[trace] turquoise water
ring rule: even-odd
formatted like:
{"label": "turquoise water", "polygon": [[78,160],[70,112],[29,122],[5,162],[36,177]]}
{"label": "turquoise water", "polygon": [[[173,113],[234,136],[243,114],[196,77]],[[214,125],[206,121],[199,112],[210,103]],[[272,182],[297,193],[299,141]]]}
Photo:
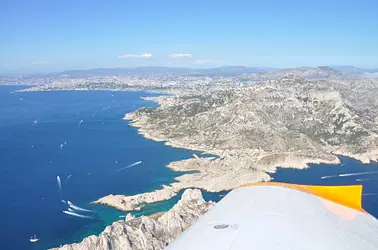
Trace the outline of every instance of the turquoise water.
{"label": "turquoise water", "polygon": [[[164,167],[170,162],[192,157],[193,151],[168,147],[161,143],[146,139],[137,134],[136,128],[128,126],[128,122],[122,120],[124,114],[143,106],[156,106],[154,102],[143,101],[140,97],[154,94],[142,92],[111,92],[107,91],[87,92],[52,92],[12,93],[17,87],[0,87],[0,193],[2,200],[0,208],[1,224],[0,230],[2,249],[43,249],[81,240],[84,236],[100,233],[105,226],[118,219],[118,216],[125,214],[114,209],[98,205],[90,205],[89,202],[109,194],[125,194],[129,195],[158,189],[161,184],[169,184],[174,177],[180,175]],[[61,213],[67,207],[60,199],[69,200],[80,206],[98,211],[96,220],[88,220],[74,217]],[[153,205],[144,213],[150,213],[169,209],[173,201]],[[115,170],[138,161],[143,163],[120,173]],[[34,234],[41,238],[39,243],[29,244],[29,237]],[[62,181],[62,193],[58,189],[56,179],[58,174]],[[66,177],[73,175],[66,181]]]}

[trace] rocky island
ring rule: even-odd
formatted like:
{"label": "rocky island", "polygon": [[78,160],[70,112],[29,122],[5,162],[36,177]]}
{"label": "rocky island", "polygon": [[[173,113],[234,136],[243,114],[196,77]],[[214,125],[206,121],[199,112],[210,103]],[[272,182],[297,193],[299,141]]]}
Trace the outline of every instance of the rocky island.
{"label": "rocky island", "polygon": [[162,250],[202,215],[208,211],[214,204],[213,202],[204,202],[200,191],[188,189],[183,194],[180,201],[172,208],[168,212],[154,214],[150,216],[144,216],[137,218],[129,214],[126,217],[125,221],[121,220],[116,222],[109,226],[98,236],[90,236],[86,238],[80,243],[68,244],[58,248],[54,248],[54,250],[144,250]]}
{"label": "rocky island", "polygon": [[117,210],[128,211],[141,210],[145,204],[158,202],[170,199],[178,194],[174,191],[172,187],[164,186],[161,190],[156,190],[152,192],[134,195],[133,196],[115,195],[109,195],[92,202],[94,204],[101,204],[110,206],[119,209]]}

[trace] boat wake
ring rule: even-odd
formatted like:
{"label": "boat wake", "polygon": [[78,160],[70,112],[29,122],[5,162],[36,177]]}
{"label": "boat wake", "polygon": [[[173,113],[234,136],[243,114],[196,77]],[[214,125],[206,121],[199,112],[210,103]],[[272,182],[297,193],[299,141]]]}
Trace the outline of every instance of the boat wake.
{"label": "boat wake", "polygon": [[129,168],[133,167],[142,163],[142,161],[138,161],[134,163],[122,168],[120,168],[116,170],[117,172],[125,170]]}
{"label": "boat wake", "polygon": [[365,172],[351,173],[337,174],[339,175],[324,176],[320,178],[322,179],[335,178],[340,177],[357,176],[362,175],[377,174],[378,172],[378,171],[368,171],[370,172]]}

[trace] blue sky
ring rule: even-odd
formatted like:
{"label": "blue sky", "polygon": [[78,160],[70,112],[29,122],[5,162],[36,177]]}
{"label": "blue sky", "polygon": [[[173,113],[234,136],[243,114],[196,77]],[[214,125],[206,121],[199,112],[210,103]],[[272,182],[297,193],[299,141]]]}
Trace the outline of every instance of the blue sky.
{"label": "blue sky", "polygon": [[211,67],[229,65],[283,67],[329,65],[351,65],[368,68],[378,67],[378,0],[339,0],[300,0],[296,1],[286,0],[235,0],[219,1],[208,0],[194,1],[136,0],[105,1],[67,0],[1,0],[0,5],[0,74],[13,73],[32,73],[104,67],[166,66]]}

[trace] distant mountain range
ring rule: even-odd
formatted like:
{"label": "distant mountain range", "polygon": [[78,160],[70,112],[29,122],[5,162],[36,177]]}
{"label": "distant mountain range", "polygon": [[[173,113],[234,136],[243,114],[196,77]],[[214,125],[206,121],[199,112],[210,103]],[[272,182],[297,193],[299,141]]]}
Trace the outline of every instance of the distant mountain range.
{"label": "distant mountain range", "polygon": [[287,75],[294,75],[303,76],[307,78],[313,78],[334,76],[341,75],[352,75],[361,74],[378,73],[378,69],[363,69],[350,66],[330,66],[308,67],[302,67],[282,69],[263,67],[228,66],[204,69],[198,69],[183,67],[165,67],[151,66],[149,67],[123,68],[103,68],[84,70],[70,70],[59,73],[50,74],[56,76],[78,77],[101,76],[113,76],[136,75],[153,75],[166,74],[189,75],[229,76],[234,76],[248,74],[254,74],[281,77]]}
{"label": "distant mountain range", "polygon": [[378,72],[378,68],[372,69],[364,69],[358,68],[351,66],[332,66],[331,68],[335,70],[339,71],[344,74],[353,74],[370,73],[376,73]]}
{"label": "distant mountain range", "polygon": [[265,73],[273,71],[278,69],[269,68],[255,67],[233,66],[222,67],[205,69],[197,69],[181,67],[158,67],[152,66],[150,67],[122,68],[103,68],[84,70],[70,70],[59,73],[53,75],[68,76],[75,76],[79,77],[88,76],[103,76],[126,75],[155,74],[163,74],[194,75],[225,75],[229,76],[236,75],[258,73]]}
{"label": "distant mountain range", "polygon": [[184,67],[171,67],[150,66],[146,67],[124,68],[103,68],[80,70],[69,70],[61,72],[57,72],[48,74],[21,75],[15,76],[0,76],[0,85],[5,81],[16,78],[23,79],[30,79],[50,77],[58,78],[63,77],[75,78],[84,77],[120,76],[134,76],[163,75],[210,76],[231,76],[249,75],[250,78],[265,78],[272,79],[293,75],[305,78],[327,78],[338,77],[351,79],[370,78],[378,78],[378,68],[370,69],[364,69],[351,66],[329,66],[307,67],[285,68],[283,69],[264,67],[229,66],[199,69]]}
{"label": "distant mountain range", "polygon": [[321,66],[317,67],[300,67],[294,68],[282,69],[261,74],[259,78],[274,79],[278,79],[284,77],[291,76],[295,76],[308,79],[327,78],[348,79],[353,80],[367,78],[378,78],[378,69],[362,69],[351,66]]}

